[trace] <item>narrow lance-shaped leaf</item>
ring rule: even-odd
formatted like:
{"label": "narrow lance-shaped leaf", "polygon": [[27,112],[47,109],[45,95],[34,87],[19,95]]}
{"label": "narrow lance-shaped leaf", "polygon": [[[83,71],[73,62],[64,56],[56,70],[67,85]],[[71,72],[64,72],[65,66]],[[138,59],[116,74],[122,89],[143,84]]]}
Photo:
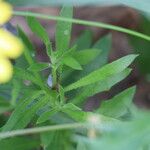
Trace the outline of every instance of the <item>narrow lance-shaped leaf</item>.
{"label": "narrow lance-shaped leaf", "polygon": [[34,75],[30,72],[26,70],[24,70],[21,68],[16,67],[14,68],[15,74],[18,78],[25,80],[28,80],[39,86],[41,86],[41,84],[38,79],[34,77]]}
{"label": "narrow lance-shaped leaf", "polygon": [[33,17],[27,17],[27,20],[28,24],[32,31],[33,32],[43,41],[46,46],[47,53],[49,57],[51,56],[52,48],[51,42],[50,41],[49,36],[47,32],[37,19]]}
{"label": "narrow lance-shaped leaf", "polygon": [[[56,49],[60,51],[64,51],[68,49],[69,47],[70,40],[71,34],[72,23],[68,22],[60,21],[58,21],[56,27]],[[72,18],[73,14],[73,7],[63,7],[60,13],[60,15],[61,17]]]}
{"label": "narrow lance-shaped leaf", "polygon": [[104,115],[111,117],[117,118],[122,116],[126,114],[124,113],[127,113],[130,106],[132,102],[133,98],[133,97],[135,93],[136,88],[134,87],[130,87],[132,88],[129,88],[120,93],[111,99],[106,101],[103,101],[100,107],[97,111],[98,112]]}
{"label": "narrow lance-shaped leaf", "polygon": [[72,85],[68,85],[65,89],[65,91],[68,91],[81,87],[97,82],[105,79],[110,76],[114,74],[116,74],[122,71],[130,65],[137,56],[138,55],[134,55],[133,54],[126,56],[119,59],[109,64],[108,64],[101,68],[97,70],[82,78],[76,82],[71,84]]}
{"label": "narrow lance-shaped leaf", "polygon": [[63,60],[63,64],[65,64],[65,65],[77,70],[82,70],[82,68],[78,61],[72,57],[70,56],[71,57],[67,57],[63,58],[62,62]]}
{"label": "narrow lance-shaped leaf", "polygon": [[37,139],[35,139],[31,137],[32,138],[26,137],[15,137],[11,138],[2,140],[0,140],[0,146],[2,150],[30,150],[38,148],[40,146],[40,142],[39,139],[35,138]]}
{"label": "narrow lance-shaped leaf", "polygon": [[87,117],[87,116],[86,112],[83,111],[78,107],[71,103],[67,103],[69,104],[64,105],[62,109],[62,113],[63,112],[69,116],[71,118],[76,121],[85,121]]}
{"label": "narrow lance-shaped leaf", "polygon": [[82,111],[80,108],[75,105],[71,103],[69,103],[63,106],[65,107],[62,108],[62,112],[63,112],[71,118],[76,121],[81,122],[86,122],[90,120],[88,119],[92,116],[98,115],[97,116],[100,120],[101,121],[101,125],[105,125],[110,124],[116,122],[117,124],[118,120],[113,118],[104,116],[105,115],[95,114],[96,113]]}
{"label": "narrow lance-shaped leaf", "polygon": [[[11,115],[9,119],[5,125],[3,126],[2,131],[8,131],[13,129],[17,129],[17,127],[18,129],[17,124],[19,124],[20,119],[25,115],[24,113],[26,109],[27,105],[29,105],[33,100],[38,98],[46,92],[43,91],[36,91],[33,93],[34,94],[30,96],[30,98],[24,100],[18,104],[16,108],[12,114]],[[26,123],[28,123],[27,121]]]}
{"label": "narrow lance-shaped leaf", "polygon": [[8,101],[4,98],[0,96],[0,115],[6,112],[11,110],[13,108]]}
{"label": "narrow lance-shaped leaf", "polygon": [[13,86],[11,94],[12,95],[11,100],[11,105],[14,106],[16,105],[17,99],[19,95],[21,89],[21,85],[20,81],[16,80],[18,79],[13,79],[12,83],[13,81]]}
{"label": "narrow lance-shaped leaf", "polygon": [[33,60],[34,52],[35,48],[34,47],[25,33],[22,29],[22,28],[18,26],[18,33],[20,37],[24,43],[25,47],[24,53],[25,57],[27,60],[27,61],[30,65],[34,63],[34,58]]}
{"label": "narrow lance-shaped leaf", "polygon": [[18,129],[26,127],[30,122],[34,116],[35,116],[37,111],[41,108],[45,106],[49,101],[49,99],[46,95],[45,97],[42,97],[36,100],[34,104],[29,108],[24,111],[22,115],[21,113],[22,116],[16,124],[14,128],[14,129]]}
{"label": "narrow lance-shaped leaf", "polygon": [[90,30],[85,30],[76,40],[74,43],[76,46],[77,44],[77,50],[89,49],[91,47],[92,41],[92,31]]}
{"label": "narrow lance-shaped leaf", "polygon": [[83,50],[76,52],[72,55],[81,65],[85,65],[89,63],[100,54],[101,50],[95,49],[87,49]]}
{"label": "narrow lance-shaped leaf", "polygon": [[38,118],[37,123],[37,124],[42,123],[48,120],[48,119],[59,111],[59,108],[55,107],[57,108],[53,108],[49,111],[47,111],[41,114],[42,115]]}
{"label": "narrow lance-shaped leaf", "polygon": [[74,97],[72,101],[74,104],[78,104],[78,105],[80,104],[89,97],[94,95],[100,92],[107,91],[113,86],[117,83],[121,81],[129,75],[131,71],[131,69],[127,69],[129,68],[126,69],[121,72],[121,73],[113,75],[109,77],[104,80],[101,81],[94,84],[89,85],[78,90],[75,97]]}
{"label": "narrow lance-shaped leaf", "polygon": [[[88,64],[84,66],[83,65],[83,70],[85,71],[73,71],[73,72],[69,70],[68,72],[64,72],[63,83],[65,85],[67,85],[80,79],[80,78],[85,76],[93,71],[98,69],[106,64],[108,60],[108,56],[111,48],[111,43],[112,39],[110,35],[107,35],[102,38],[101,38],[96,42],[92,48],[95,49],[102,51],[100,53],[93,61]],[[73,75],[76,74],[75,76]]]}
{"label": "narrow lance-shaped leaf", "polygon": [[37,72],[41,71],[50,67],[50,63],[46,63],[42,62],[40,63],[35,63],[31,65],[28,69],[28,70],[33,72]]}

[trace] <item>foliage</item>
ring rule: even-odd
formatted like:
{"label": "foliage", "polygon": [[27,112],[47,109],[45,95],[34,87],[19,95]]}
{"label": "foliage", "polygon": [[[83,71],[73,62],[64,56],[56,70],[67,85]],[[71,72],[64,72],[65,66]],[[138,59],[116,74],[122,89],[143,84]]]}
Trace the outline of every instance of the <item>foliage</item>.
{"label": "foliage", "polygon": [[[32,32],[38,36],[45,45],[49,58],[49,62],[38,62],[35,58],[35,49],[34,47],[21,27],[18,27],[18,33],[25,45],[24,55],[16,61],[13,80],[10,83],[0,86],[0,110],[2,123],[0,137],[0,147],[4,150],[8,150],[12,147],[15,149],[21,149],[25,150],[34,149],[41,149],[48,150],[52,149],[87,150],[105,149],[118,150],[129,149],[134,150],[148,150],[150,146],[149,143],[150,138],[149,113],[140,111],[135,108],[132,102],[136,87],[131,87],[123,91],[107,101],[103,101],[101,105],[97,109],[92,112],[87,112],[83,110],[82,105],[88,98],[100,92],[107,91],[111,89],[116,84],[121,81],[129,75],[132,69],[128,68],[130,64],[134,61],[137,56],[136,54],[131,54],[123,57],[108,64],[108,56],[111,45],[111,36],[107,35],[99,40],[93,45],[91,35],[88,30],[76,40],[72,46],[70,43],[72,23],[59,20],[56,26],[56,40],[55,47],[52,47],[49,36],[44,28],[36,18],[32,17],[27,17],[27,22]],[[63,17],[72,18],[73,7],[63,7],[60,14]],[[26,136],[27,133],[40,133],[39,135]],[[50,87],[47,83],[47,79],[50,74],[49,80],[52,84]],[[10,137],[16,135],[24,135],[24,137]],[[49,75],[42,71],[46,69],[49,71]],[[13,113],[7,115],[8,111]]]}

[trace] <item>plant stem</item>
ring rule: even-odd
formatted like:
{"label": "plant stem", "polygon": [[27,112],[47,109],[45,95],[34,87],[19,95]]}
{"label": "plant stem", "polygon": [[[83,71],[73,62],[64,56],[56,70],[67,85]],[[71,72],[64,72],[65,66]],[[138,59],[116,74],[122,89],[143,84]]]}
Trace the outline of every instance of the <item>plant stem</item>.
{"label": "plant stem", "polygon": [[84,127],[84,124],[78,123],[71,123],[73,124],[68,124],[56,125],[48,126],[40,127],[25,129],[11,131],[0,133],[0,139],[5,139],[11,137],[25,135],[37,133],[52,131],[56,130],[60,130],[71,129]]}
{"label": "plant stem", "polygon": [[128,29],[121,27],[120,27],[113,25],[108,24],[100,22],[89,21],[77,19],[66,18],[57,16],[48,15],[44,14],[36,13],[25,11],[14,11],[13,14],[19,16],[29,16],[45,19],[55,20],[59,21],[72,22],[72,23],[84,25],[91,26],[99,27],[107,29],[114,30],[121,32],[126,33],[130,35],[131,35],[144,39],[148,41],[150,41],[150,36],[144,34]]}

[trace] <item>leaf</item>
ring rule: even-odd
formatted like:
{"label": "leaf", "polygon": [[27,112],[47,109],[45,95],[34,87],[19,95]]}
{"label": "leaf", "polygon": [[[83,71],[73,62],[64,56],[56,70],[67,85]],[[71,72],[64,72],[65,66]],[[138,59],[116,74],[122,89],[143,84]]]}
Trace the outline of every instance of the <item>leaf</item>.
{"label": "leaf", "polygon": [[[144,74],[148,74],[150,73],[150,69],[149,65],[146,64],[150,64],[150,58],[149,60],[150,53],[149,48],[150,50],[150,45],[148,41],[142,40],[141,40],[137,38],[130,37],[129,39],[129,43],[130,43],[134,50],[134,52],[139,54],[139,57],[137,59],[137,63],[140,70],[140,72],[142,72]],[[150,35],[150,31],[149,28],[150,24],[150,20],[146,19],[146,17],[141,16],[140,22],[141,21],[139,24],[139,30],[143,33],[148,34],[146,35]]]}
{"label": "leaf", "polygon": [[82,121],[85,121],[87,117],[87,116],[86,112],[83,111],[78,107],[71,103],[67,103],[69,104],[64,105],[62,109],[62,113],[63,112],[68,115],[68,116],[76,121],[80,121],[78,122]]}
{"label": "leaf", "polygon": [[78,107],[75,105],[71,103],[67,103],[69,104],[64,105],[62,109],[62,113],[63,112],[69,116],[69,117],[78,122],[87,122],[91,123],[90,119],[91,117],[95,117],[95,116],[101,121],[101,125],[103,126],[107,125],[105,126],[113,124],[118,123],[118,120],[113,118],[109,117],[99,114],[98,114],[91,112],[87,112],[83,111]]}
{"label": "leaf", "polygon": [[133,54],[126,56],[119,59],[109,64],[108,64],[101,68],[97,70],[82,78],[76,82],[71,84],[72,85],[68,85],[65,89],[65,91],[69,91],[77,88],[91,84],[96,82],[101,81],[114,74],[116,74],[122,71],[130,65],[137,56],[138,55],[134,55]]}
{"label": "leaf", "polygon": [[0,141],[0,145],[1,149],[6,150],[32,150],[38,148],[40,145],[40,141],[37,139],[35,139],[27,137],[13,137],[15,138],[11,138],[3,140]]}
{"label": "leaf", "polygon": [[[93,48],[96,49],[97,49],[101,50],[100,54],[91,62],[90,63],[90,64],[83,66],[83,70],[85,71],[74,71],[70,73],[66,73],[66,70],[63,75],[64,75],[63,79],[64,83],[63,81],[64,86],[65,86],[80,79],[81,77],[85,76],[95,70],[101,67],[105,64],[107,63],[108,57],[109,52],[111,48],[111,37],[112,36],[109,35],[105,36],[96,42],[96,44],[94,44]],[[75,76],[73,75],[76,74]]]}
{"label": "leaf", "polygon": [[92,61],[93,60],[99,55],[101,51],[97,49],[87,49],[85,50],[79,51],[74,53],[73,56],[81,65],[85,65]]}
{"label": "leaf", "polygon": [[41,135],[41,139],[43,144],[44,150],[71,150],[71,145],[72,147],[71,143],[72,145],[70,138],[71,138],[70,136],[70,132],[66,130],[64,131],[56,131],[44,133]]}
{"label": "leaf", "polygon": [[100,107],[97,111],[97,112],[110,117],[118,118],[126,114],[127,113],[130,106],[132,102],[133,98],[133,97],[135,93],[136,88],[134,87],[130,87],[132,88],[129,88],[120,93],[111,99],[106,101],[103,101]]}
{"label": "leaf", "polygon": [[34,49],[34,47],[27,36],[24,32],[21,27],[18,26],[18,29],[17,27],[19,36],[21,38],[25,46],[24,53],[25,57],[27,60],[27,61],[30,65],[34,63],[34,58],[33,60],[34,54],[35,47]]}
{"label": "leaf", "polygon": [[22,80],[27,80],[31,81],[37,85],[41,86],[40,85],[39,80],[37,78],[36,79],[32,73],[26,70],[21,69],[21,68],[16,67],[14,68],[15,74],[18,78],[24,79]]}
{"label": "leaf", "polygon": [[[33,53],[35,49],[35,48],[28,37],[27,36],[26,34],[20,26],[17,26],[19,36],[20,36],[28,50]],[[31,55],[32,55],[32,54],[31,53]]]}
{"label": "leaf", "polygon": [[82,70],[82,68],[78,61],[75,61],[77,60],[72,57],[66,57],[61,61],[63,61],[63,65],[64,63],[65,65],[77,70]]}
{"label": "leaf", "polygon": [[48,120],[48,119],[59,111],[59,108],[55,107],[57,108],[53,108],[49,111],[44,112],[39,118],[38,117],[37,124],[38,124],[42,123]]}
{"label": "leaf", "polygon": [[[25,99],[24,100],[20,102],[21,103],[17,105],[14,111],[11,115],[9,119],[4,126],[3,125],[2,131],[8,131],[21,128],[24,128],[29,122],[35,114],[36,110],[38,109],[36,103],[34,106],[27,109],[27,107],[32,101],[37,99],[45,93],[44,91],[35,91],[35,92],[31,94],[29,98]],[[40,99],[39,103],[42,102],[42,99]]]}
{"label": "leaf", "polygon": [[46,63],[42,62],[40,63],[35,63],[31,65],[28,69],[30,71],[34,72],[38,72],[46,69],[50,67],[50,63]]}
{"label": "leaf", "polygon": [[[68,22],[60,21],[58,21],[56,27],[56,50],[60,51],[64,51],[68,50],[70,41],[71,33],[72,23]],[[71,18],[72,18],[73,14],[73,8],[71,7],[63,7],[60,13],[60,17]]]}
{"label": "leaf", "polygon": [[41,98],[37,100],[36,101],[33,105],[29,110],[25,110],[24,114],[21,115],[23,116],[15,126],[15,130],[17,128],[18,129],[26,127],[30,122],[35,115],[36,115],[37,111],[46,105],[47,105],[48,101],[49,103],[49,98],[48,97],[45,97]]}
{"label": "leaf", "polygon": [[11,95],[12,96],[11,101],[11,105],[14,106],[16,105],[17,99],[20,93],[21,87],[21,82],[17,79],[13,79],[12,83],[13,81],[13,85]]}
{"label": "leaf", "polygon": [[128,69],[128,68],[122,71],[122,72],[111,76],[97,83],[92,84],[82,88],[83,89],[78,90],[76,94],[72,100],[72,103],[79,105],[80,104],[89,97],[94,95],[100,92],[111,90],[109,89],[117,83],[121,81],[129,75],[131,71],[131,69]]}
{"label": "leaf", "polygon": [[77,44],[77,50],[89,49],[91,47],[92,41],[92,34],[91,30],[85,30],[76,40],[74,43],[76,46]]}
{"label": "leaf", "polygon": [[46,46],[47,52],[47,54],[50,58],[52,50],[52,46],[50,41],[49,36],[47,32],[37,19],[33,17],[27,17],[27,21],[28,25],[32,31],[33,32],[43,41]]}
{"label": "leaf", "polygon": [[4,99],[2,98],[4,97],[0,97],[0,115],[6,112],[11,110],[13,108],[10,104],[9,102]]}
{"label": "leaf", "polygon": [[60,51],[55,51],[54,53],[56,60],[59,66],[60,65],[64,62],[62,60],[66,57],[67,57],[71,56],[74,51],[75,53],[76,47],[76,45],[73,46],[73,47],[64,52]]}

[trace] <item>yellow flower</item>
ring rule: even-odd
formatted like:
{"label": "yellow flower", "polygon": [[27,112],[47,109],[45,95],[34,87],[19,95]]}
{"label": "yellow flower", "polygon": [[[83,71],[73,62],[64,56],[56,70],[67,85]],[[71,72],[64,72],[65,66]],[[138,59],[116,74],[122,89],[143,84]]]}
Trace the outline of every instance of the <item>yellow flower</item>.
{"label": "yellow flower", "polygon": [[2,83],[6,83],[7,82],[11,79],[13,72],[13,68],[9,60],[4,57],[0,57],[0,85]]}
{"label": "yellow flower", "polygon": [[1,29],[0,30],[0,55],[2,55],[6,57],[8,57],[13,59],[18,57],[22,54],[23,50],[23,45],[22,41],[17,38],[17,37],[13,35],[9,32],[5,30]]}
{"label": "yellow flower", "polygon": [[12,7],[9,3],[5,2],[4,2],[0,0],[0,25],[4,24],[5,23],[11,18],[12,14]]}

